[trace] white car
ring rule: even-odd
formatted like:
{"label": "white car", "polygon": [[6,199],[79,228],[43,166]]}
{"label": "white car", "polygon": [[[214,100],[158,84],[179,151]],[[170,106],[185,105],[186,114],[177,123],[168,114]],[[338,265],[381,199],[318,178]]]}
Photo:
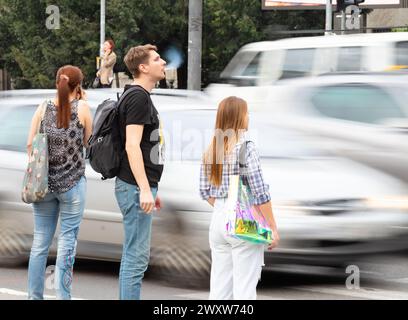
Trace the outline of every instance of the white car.
{"label": "white car", "polygon": [[[266,254],[266,268],[278,268],[283,265],[341,265],[362,255],[406,249],[408,245],[406,240],[408,224],[407,187],[397,179],[346,159],[328,157],[308,145],[308,141],[294,132],[271,126],[256,114],[250,114],[251,137],[259,148],[265,179],[270,186],[273,208],[280,232],[281,242],[279,248]],[[215,110],[207,109],[191,110],[187,104],[183,110],[179,106],[176,111],[165,105],[157,105],[165,126],[166,150],[166,163],[159,191],[164,206],[162,212],[154,213],[153,226],[151,265],[180,278],[208,275],[210,263],[208,237],[208,230],[211,217],[211,207],[199,198],[199,172],[201,155],[211,136],[215,119]],[[32,239],[33,224],[32,207],[20,201],[20,193],[27,157],[24,151],[29,124],[36,105],[45,97],[34,90],[31,97],[28,93],[22,98],[18,97],[0,99],[0,250],[3,261],[11,261],[21,258],[27,259]],[[86,171],[88,187],[86,208],[78,237],[77,257],[81,258],[120,261],[123,232],[122,219],[114,197],[114,178],[103,182],[88,164]],[[55,255],[55,243],[50,250]]]}
{"label": "white car", "polygon": [[313,136],[315,144],[334,155],[346,157],[384,171],[408,182],[408,140],[406,139],[408,131],[408,74],[393,75],[386,74],[346,73],[348,74],[328,75],[312,78],[306,78],[282,82],[279,86],[279,94],[270,92],[261,110],[269,115],[265,116],[271,125],[278,124],[287,128],[296,130],[303,135]]}
{"label": "white car", "polygon": [[294,37],[271,41],[254,42],[244,45],[233,57],[220,75],[220,83],[211,84],[205,90],[216,102],[227,95],[234,95],[237,91],[240,97],[245,99],[255,108],[262,104],[268,92],[272,91],[279,94],[279,89],[275,88],[282,80],[295,78],[312,77],[331,72],[375,72],[399,70],[408,68],[408,32],[392,32],[388,33],[364,33],[344,35]]}

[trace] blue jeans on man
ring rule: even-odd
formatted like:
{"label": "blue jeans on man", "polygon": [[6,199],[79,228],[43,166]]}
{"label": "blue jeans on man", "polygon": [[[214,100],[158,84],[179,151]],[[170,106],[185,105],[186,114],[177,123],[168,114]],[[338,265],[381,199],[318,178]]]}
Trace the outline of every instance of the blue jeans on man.
{"label": "blue jeans on man", "polygon": [[58,247],[54,279],[54,284],[58,299],[71,299],[72,277],[76,251],[77,237],[85,206],[86,184],[86,178],[83,176],[72,189],[63,193],[48,193],[42,201],[33,204],[34,212],[34,237],[30,256],[28,272],[28,298],[31,300],[43,299],[45,271],[49,251],[56,229],[59,217],[60,219],[60,233],[58,239]]}
{"label": "blue jeans on man", "polygon": [[[148,266],[150,255],[150,247],[152,220],[152,214],[147,214],[141,209],[139,196],[140,192],[138,186],[129,184],[116,177],[115,188],[115,195],[119,206],[123,216],[124,234],[125,233],[119,278],[120,293],[119,298],[122,300],[140,300],[141,283],[145,272]],[[155,199],[157,192],[157,188],[150,188]]]}

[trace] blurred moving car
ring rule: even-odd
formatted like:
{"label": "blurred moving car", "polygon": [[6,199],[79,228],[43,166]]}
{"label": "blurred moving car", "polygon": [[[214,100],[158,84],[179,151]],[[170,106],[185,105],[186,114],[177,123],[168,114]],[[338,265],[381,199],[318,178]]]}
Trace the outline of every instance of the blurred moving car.
{"label": "blurred moving car", "polygon": [[340,74],[328,74],[313,78],[305,78],[282,81],[279,87],[280,94],[269,93],[262,109],[270,111],[269,119],[271,124],[278,124],[287,128],[294,129],[306,135],[313,136],[316,145],[337,156],[343,156],[366,164],[391,174],[408,182],[408,140],[406,139],[408,131],[408,73],[391,74],[383,73],[344,73]]}
{"label": "blurred moving car", "polygon": [[[281,237],[280,247],[266,254],[266,269],[314,266],[341,266],[363,255],[402,250],[407,248],[408,211],[406,186],[398,180],[378,171],[345,159],[327,157],[318,150],[309,146],[308,141],[293,131],[270,125],[264,113],[253,113],[250,118],[251,136],[259,148],[265,180],[269,183],[273,206]],[[167,160],[159,191],[164,207],[161,212],[154,213],[151,258],[151,266],[159,268],[165,274],[189,282],[191,278],[208,277],[210,264],[208,231],[212,208],[198,197],[199,167],[202,152],[211,138],[215,117],[215,110],[203,109],[192,110],[187,102],[184,109],[179,107],[172,109],[164,104],[157,105],[164,123]],[[34,89],[32,96],[26,91],[23,96],[0,100],[0,253],[2,261],[27,259],[32,240],[33,220],[31,206],[20,201],[20,191],[27,158],[25,151],[26,136],[35,107],[44,97],[44,91],[39,96]],[[77,258],[120,261],[123,234],[121,216],[114,197],[114,180],[101,181],[100,176],[88,165],[86,169],[88,187],[86,208],[78,237]],[[50,251],[55,254],[55,242]]]}
{"label": "blurred moving car", "polygon": [[275,87],[281,80],[313,76],[333,72],[374,72],[400,70],[408,67],[408,32],[392,32],[388,33],[372,33],[288,38],[274,41],[267,41],[250,43],[242,47],[231,60],[220,75],[220,83],[212,84],[206,88],[206,92],[217,102],[227,95],[234,95],[234,92],[240,91],[240,96],[255,106],[262,102],[266,93],[272,90],[279,93]]}

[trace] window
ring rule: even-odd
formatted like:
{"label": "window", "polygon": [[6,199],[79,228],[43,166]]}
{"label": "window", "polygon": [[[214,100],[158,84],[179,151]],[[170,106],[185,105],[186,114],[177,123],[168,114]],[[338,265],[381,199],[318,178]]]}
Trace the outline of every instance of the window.
{"label": "window", "polygon": [[373,124],[380,124],[386,119],[407,117],[397,103],[386,91],[378,87],[366,85],[354,84],[348,84],[344,85],[323,87],[317,90],[312,97],[311,101],[315,108],[322,114],[328,117],[358,122]]}
{"label": "window", "polygon": [[251,61],[248,65],[244,71],[242,75],[245,76],[257,77],[258,75],[258,68],[259,66],[261,53],[258,53]]}
{"label": "window", "polygon": [[406,41],[404,42],[398,42],[396,45],[396,65],[400,66],[404,66],[408,68],[408,42]]}
{"label": "window", "polygon": [[286,79],[291,78],[302,77],[310,75],[313,67],[314,58],[315,54],[315,49],[291,49],[286,51],[286,53],[282,70],[282,74],[280,79]]}
{"label": "window", "polygon": [[24,105],[15,107],[1,115],[0,124],[0,149],[10,150],[15,151],[20,151],[24,152],[26,150],[26,146],[29,129],[30,129],[31,121],[37,107],[37,105]]}
{"label": "window", "polygon": [[220,77],[224,82],[239,86],[255,86],[259,77],[259,68],[260,58],[263,52],[255,51],[243,51],[236,54],[221,74]]}
{"label": "window", "polygon": [[245,73],[247,76],[252,75],[257,75],[256,72],[258,68],[257,64],[259,63],[259,58],[262,52],[256,51],[241,51],[236,54],[231,60],[227,66],[221,74],[221,78],[227,78],[243,76]]}
{"label": "window", "polygon": [[340,47],[338,52],[337,61],[337,71],[361,71],[362,69],[362,47]]}

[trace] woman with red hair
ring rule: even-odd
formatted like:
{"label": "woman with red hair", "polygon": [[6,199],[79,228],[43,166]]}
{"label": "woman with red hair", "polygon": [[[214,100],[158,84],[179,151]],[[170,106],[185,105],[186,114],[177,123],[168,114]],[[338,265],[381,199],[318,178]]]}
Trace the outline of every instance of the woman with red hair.
{"label": "woman with red hair", "polygon": [[84,99],[85,94],[81,87],[83,76],[82,72],[77,66],[65,65],[58,70],[56,78],[57,95],[55,99],[46,101],[40,105],[33,117],[27,143],[28,154],[31,155],[32,143],[38,127],[41,133],[46,133],[48,140],[48,192],[43,200],[33,203],[34,219],[34,236],[30,256],[28,272],[28,299],[43,299],[45,269],[50,245],[54,237],[58,221],[60,219],[60,230],[58,238],[58,247],[55,274],[55,287],[58,299],[70,299],[73,270],[79,226],[84,212],[86,188],[84,149],[91,134],[92,123],[89,105]]}
{"label": "woman with red hair", "polygon": [[112,86],[113,78],[113,69],[117,59],[116,55],[113,51],[115,47],[114,41],[110,39],[105,41],[103,46],[104,52],[103,56],[101,58],[101,65],[99,71],[97,72],[97,76],[100,77],[100,84],[102,88],[109,88]]}

